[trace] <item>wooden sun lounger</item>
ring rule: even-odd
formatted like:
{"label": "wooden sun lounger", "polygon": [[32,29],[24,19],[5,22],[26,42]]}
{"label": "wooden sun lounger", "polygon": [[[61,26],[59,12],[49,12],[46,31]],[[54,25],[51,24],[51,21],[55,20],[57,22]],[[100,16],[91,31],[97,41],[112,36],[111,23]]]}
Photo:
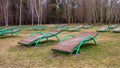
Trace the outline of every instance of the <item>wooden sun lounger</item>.
{"label": "wooden sun lounger", "polygon": [[117,28],[118,26],[118,24],[110,24],[109,27],[111,29]]}
{"label": "wooden sun lounger", "polygon": [[46,26],[37,26],[33,29],[36,30],[42,30],[46,29]]}
{"label": "wooden sun lounger", "polygon": [[43,30],[47,28],[44,26],[33,26],[35,27],[31,27],[26,30]]}
{"label": "wooden sun lounger", "polygon": [[53,26],[53,28],[60,29],[66,27],[63,25],[59,26],[61,25],[55,25],[57,26]]}
{"label": "wooden sun lounger", "polygon": [[[52,50],[56,52],[57,51],[58,52],[59,51],[59,52],[67,52],[67,53],[73,54],[73,52],[76,52],[77,55],[79,52],[81,46],[86,43],[91,41],[94,41],[94,43],[96,44],[96,40],[95,39],[98,34],[97,32],[84,32],[82,33],[78,36],[77,37],[74,37],[74,35],[68,35],[64,37],[59,44],[59,43],[52,48]],[[74,38],[66,40],[65,39],[67,39],[68,37],[74,37]],[[65,40],[65,41],[64,40]]]}
{"label": "wooden sun lounger", "polygon": [[65,31],[74,32],[81,31],[79,30],[83,27],[81,26],[77,26],[75,27],[71,27],[66,29]]}
{"label": "wooden sun lounger", "polygon": [[83,28],[88,29],[93,28],[93,26],[91,25],[86,25],[84,26],[83,27]]}
{"label": "wooden sun lounger", "polygon": [[103,26],[101,27],[96,31],[99,32],[107,32],[111,29],[107,26]]}
{"label": "wooden sun lounger", "polygon": [[112,30],[112,32],[119,33],[120,33],[120,24],[118,27]]}
{"label": "wooden sun lounger", "polygon": [[56,37],[59,42],[58,34],[59,34],[63,31],[61,30],[52,30],[46,33],[36,32],[35,32],[29,35],[29,37],[24,39],[17,43],[25,45],[30,46],[35,43],[35,47],[38,47],[38,43],[42,40],[45,39],[49,40],[47,39],[51,37]]}
{"label": "wooden sun lounger", "polygon": [[0,36],[4,36],[9,34],[13,35],[16,34],[14,35],[19,36],[19,32],[22,30],[17,28],[15,29],[11,29],[1,30],[0,32]]}

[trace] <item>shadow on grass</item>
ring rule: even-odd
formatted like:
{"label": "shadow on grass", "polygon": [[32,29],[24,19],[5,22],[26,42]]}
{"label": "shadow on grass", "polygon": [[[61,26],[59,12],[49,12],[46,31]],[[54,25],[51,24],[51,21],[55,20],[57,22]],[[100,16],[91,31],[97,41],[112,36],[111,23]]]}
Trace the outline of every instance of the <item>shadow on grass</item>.
{"label": "shadow on grass", "polygon": [[84,48],[89,48],[94,46],[98,46],[92,43],[88,43],[81,46],[82,50]]}
{"label": "shadow on grass", "polygon": [[96,46],[96,45],[92,43],[88,43],[86,44],[85,44],[80,47],[79,54],[77,55],[76,55],[76,51],[72,52],[74,53],[72,54],[65,52],[60,52],[62,51],[56,52],[52,52],[51,55],[53,58],[57,58],[61,56],[67,56],[65,55],[69,56],[67,55],[73,56],[80,56],[80,52],[82,50],[86,50],[91,48],[92,47]]}
{"label": "shadow on grass", "polygon": [[1,39],[9,38],[7,39],[11,38],[14,38],[19,37],[21,36],[10,35],[12,36],[0,36],[0,40]]}
{"label": "shadow on grass", "polygon": [[23,51],[28,49],[39,48],[51,46],[55,45],[57,42],[58,41],[51,40],[47,40],[49,41],[45,41],[39,42],[39,43],[38,47],[35,47],[35,44],[33,44],[30,46],[23,45],[19,44],[16,46],[11,47],[10,50],[15,51],[13,50],[18,51]]}

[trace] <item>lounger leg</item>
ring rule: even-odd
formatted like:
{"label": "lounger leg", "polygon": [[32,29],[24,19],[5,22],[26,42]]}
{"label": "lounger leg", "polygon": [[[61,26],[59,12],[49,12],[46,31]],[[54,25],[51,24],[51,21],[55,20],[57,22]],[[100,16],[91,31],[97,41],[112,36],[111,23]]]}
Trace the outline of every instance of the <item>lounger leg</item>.
{"label": "lounger leg", "polygon": [[80,48],[85,42],[84,41],[80,43],[76,49],[76,55],[80,54],[79,53]]}
{"label": "lounger leg", "polygon": [[39,40],[38,40],[35,45],[35,47],[38,47]]}
{"label": "lounger leg", "polygon": [[95,45],[96,45],[96,40],[94,38],[92,39]]}
{"label": "lounger leg", "polygon": [[38,43],[39,43],[41,39],[35,42],[35,44],[36,42],[35,47],[38,47]]}
{"label": "lounger leg", "polygon": [[60,41],[58,37],[56,36],[54,37],[56,37],[58,41]]}
{"label": "lounger leg", "polygon": [[36,42],[35,47],[38,47],[38,42]]}
{"label": "lounger leg", "polygon": [[46,38],[47,40],[48,42],[48,38]]}
{"label": "lounger leg", "polygon": [[78,46],[76,50],[76,55],[80,54],[79,53],[80,48]]}
{"label": "lounger leg", "polygon": [[18,35],[20,34],[16,33],[15,32],[16,36],[20,36]]}

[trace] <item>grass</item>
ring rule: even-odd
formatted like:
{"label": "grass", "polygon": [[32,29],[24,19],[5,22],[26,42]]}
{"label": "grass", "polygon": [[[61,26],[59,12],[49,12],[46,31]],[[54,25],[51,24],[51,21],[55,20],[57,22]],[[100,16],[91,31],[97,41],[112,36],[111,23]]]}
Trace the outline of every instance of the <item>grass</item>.
{"label": "grass", "polygon": [[[0,68],[49,68],[47,67],[52,68],[120,68],[120,41],[119,43],[120,38],[120,34],[118,33],[114,33],[110,32],[100,33],[98,37],[97,38],[97,45],[89,45],[87,44],[81,47],[80,53],[78,56],[65,54],[59,53],[53,53],[51,50],[51,49],[54,45],[58,43],[59,42],[54,39],[56,38],[52,38],[48,41],[44,41],[40,43],[38,48],[34,48],[34,46],[28,47],[21,45],[17,44],[18,41],[27,37],[27,35],[35,31],[28,31],[24,30],[20,33],[20,37],[8,37],[0,38]],[[75,32],[71,33],[77,35],[81,32],[94,32],[97,28],[95,27],[91,29],[83,29],[79,32]],[[64,32],[58,36],[61,38],[67,34],[70,34],[70,33],[66,32]],[[45,32],[49,30],[48,28],[47,30],[41,31],[44,32]]]}

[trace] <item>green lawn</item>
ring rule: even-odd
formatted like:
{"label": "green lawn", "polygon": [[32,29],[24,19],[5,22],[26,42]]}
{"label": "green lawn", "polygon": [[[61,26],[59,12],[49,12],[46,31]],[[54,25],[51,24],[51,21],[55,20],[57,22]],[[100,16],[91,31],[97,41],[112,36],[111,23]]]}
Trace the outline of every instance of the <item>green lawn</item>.
{"label": "green lawn", "polygon": [[[28,31],[24,29],[20,34],[20,37],[6,37],[0,38],[0,68],[120,68],[120,33],[115,33],[109,32],[99,33],[98,37],[97,38],[97,45],[93,45],[87,44],[81,47],[80,53],[78,56],[74,55],[70,55],[59,53],[54,53],[51,49],[54,45],[58,43],[55,38],[52,38],[48,41],[44,41],[40,43],[38,48],[36,48],[33,46],[29,47],[17,44],[18,41],[27,37],[27,35],[35,31]],[[58,36],[61,38],[67,34],[73,34],[77,35],[81,33],[82,32],[92,32],[96,31],[97,27],[95,27],[91,29],[81,29],[81,31],[77,32],[69,32],[71,33],[65,32],[62,33]],[[49,28],[46,30],[40,32],[46,32],[50,30],[50,28]]]}

